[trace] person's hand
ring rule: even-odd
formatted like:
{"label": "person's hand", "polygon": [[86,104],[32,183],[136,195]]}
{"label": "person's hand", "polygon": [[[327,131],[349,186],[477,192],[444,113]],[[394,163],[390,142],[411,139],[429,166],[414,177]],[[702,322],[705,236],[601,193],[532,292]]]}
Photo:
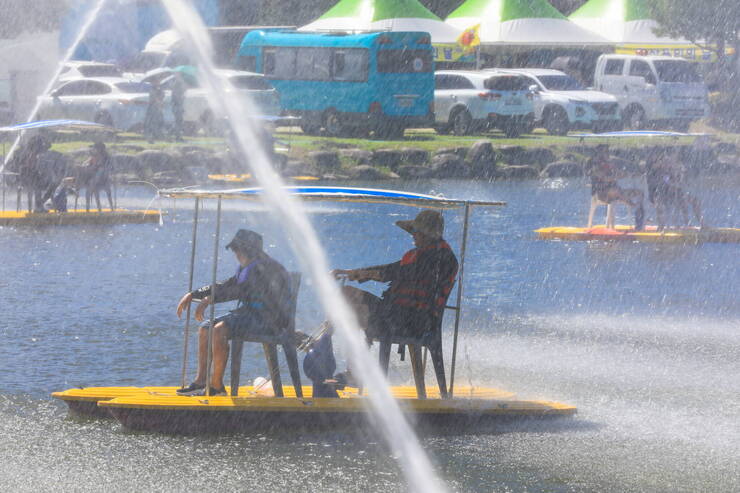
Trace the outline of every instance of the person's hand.
{"label": "person's hand", "polygon": [[188,293],[183,296],[178,305],[176,311],[178,318],[181,318],[182,312],[189,306],[192,301],[192,293]]}
{"label": "person's hand", "polygon": [[376,270],[370,270],[358,269],[356,270],[349,271],[347,275],[349,280],[356,281],[362,283],[369,280],[380,280],[380,273]]}
{"label": "person's hand", "polygon": [[330,274],[336,279],[340,279],[343,277],[347,277],[351,271],[350,270],[340,269],[335,269],[330,272]]}
{"label": "person's hand", "polygon": [[196,308],[194,318],[201,323],[204,319],[204,312],[207,307],[211,304],[211,297],[206,297],[202,299]]}

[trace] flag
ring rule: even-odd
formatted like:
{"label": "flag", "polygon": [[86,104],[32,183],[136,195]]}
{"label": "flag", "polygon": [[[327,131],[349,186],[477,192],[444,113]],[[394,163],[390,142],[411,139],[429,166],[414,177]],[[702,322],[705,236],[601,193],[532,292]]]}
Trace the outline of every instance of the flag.
{"label": "flag", "polygon": [[479,33],[481,24],[477,24],[464,30],[457,39],[457,43],[463,48],[463,52],[467,54],[472,53],[476,47],[480,45],[480,38]]}

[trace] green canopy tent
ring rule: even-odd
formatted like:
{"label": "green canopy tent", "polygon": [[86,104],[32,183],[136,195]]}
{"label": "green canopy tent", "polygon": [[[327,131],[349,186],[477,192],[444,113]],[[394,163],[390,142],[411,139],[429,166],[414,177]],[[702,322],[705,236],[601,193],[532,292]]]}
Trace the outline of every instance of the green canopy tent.
{"label": "green canopy tent", "polygon": [[512,46],[530,48],[553,48],[558,47],[591,48],[598,47],[607,48],[614,43],[573,23],[545,0],[467,0],[447,17],[446,22],[456,28],[466,29],[480,24],[479,35],[482,49],[499,46]]}
{"label": "green canopy tent", "polygon": [[[457,40],[461,33],[460,29],[444,22],[425,7],[417,0],[340,0],[337,4],[313,22],[300,28],[303,31],[375,31],[379,30],[394,31],[413,31],[428,32],[431,36],[432,44],[438,48],[443,46],[449,49],[457,47]],[[438,61],[443,50],[438,49]],[[458,54],[452,56],[462,56],[461,47]]]}
{"label": "green canopy tent", "polygon": [[571,21],[592,32],[600,34],[613,42],[617,45],[617,53],[662,55],[679,56],[691,59],[709,61],[711,57],[711,52],[703,50],[686,39],[676,39],[659,36],[653,30],[659,26],[657,22],[652,19],[647,0],[590,0],[577,10],[569,17]]}

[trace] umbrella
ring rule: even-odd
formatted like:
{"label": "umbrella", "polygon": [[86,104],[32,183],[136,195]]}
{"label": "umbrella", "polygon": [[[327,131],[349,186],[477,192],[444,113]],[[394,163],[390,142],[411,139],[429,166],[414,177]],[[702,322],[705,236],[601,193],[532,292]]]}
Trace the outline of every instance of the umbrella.
{"label": "umbrella", "polygon": [[172,69],[174,73],[178,73],[184,78],[185,82],[191,85],[197,85],[197,68],[191,65],[181,65]]}

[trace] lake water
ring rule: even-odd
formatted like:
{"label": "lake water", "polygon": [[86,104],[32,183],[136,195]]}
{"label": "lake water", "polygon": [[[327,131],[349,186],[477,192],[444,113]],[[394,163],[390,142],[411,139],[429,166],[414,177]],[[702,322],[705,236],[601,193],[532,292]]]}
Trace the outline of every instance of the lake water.
{"label": "lake water", "polygon": [[[462,198],[508,201],[508,207],[474,209],[466,268],[465,301],[455,383],[499,387],[524,397],[557,400],[579,406],[577,417],[553,423],[529,422],[504,426],[496,433],[421,437],[421,442],[450,490],[534,492],[732,492],[740,485],[740,268],[740,244],[690,246],[537,241],[531,230],[548,225],[585,224],[590,190],[583,179],[494,183],[460,181],[368,184]],[[180,385],[183,323],[175,318],[175,306],[187,287],[193,202],[161,200],[154,203],[167,211],[163,225],[136,225],[0,229],[0,434],[0,482],[5,490],[125,491],[240,490],[277,491],[405,491],[402,475],[379,436],[368,433],[294,433],[193,437],[126,432],[114,420],[91,420],[67,416],[66,406],[49,398],[51,392],[77,386]],[[309,209],[333,266],[346,268],[397,260],[411,245],[411,238],[392,223],[415,215],[416,209],[391,205],[311,204]],[[225,202],[221,246],[241,226],[263,231],[268,252],[291,269],[298,269],[283,231],[255,204]],[[740,227],[740,179],[717,178],[695,183],[710,225]],[[215,203],[203,210],[196,273],[197,286],[210,281]],[[311,279],[304,278],[299,299],[298,328],[310,332],[323,318],[311,293]],[[243,380],[268,374],[260,346],[245,345]],[[144,208],[154,193],[148,188],[119,189],[121,205]],[[448,211],[446,236],[458,253],[462,214]],[[411,384],[410,365],[392,356],[390,379],[395,383]],[[236,267],[232,254],[220,248],[219,278],[230,276]],[[447,315],[445,348],[449,354],[452,315]],[[631,223],[631,218],[620,208],[618,222]]]}

